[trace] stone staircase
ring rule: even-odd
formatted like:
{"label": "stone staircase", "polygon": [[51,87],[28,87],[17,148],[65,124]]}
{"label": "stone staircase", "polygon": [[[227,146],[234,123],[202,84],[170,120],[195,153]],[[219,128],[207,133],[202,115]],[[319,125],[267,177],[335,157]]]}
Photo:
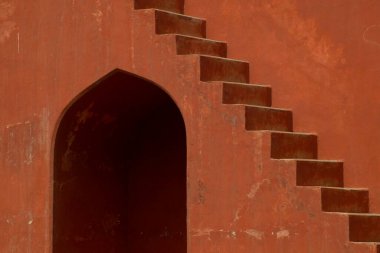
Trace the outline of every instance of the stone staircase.
{"label": "stone staircase", "polygon": [[[135,9],[151,9],[155,19],[156,35],[171,34],[175,36],[177,55],[197,54],[200,58],[200,81],[220,84],[222,88],[222,100],[224,104],[243,105],[245,112],[245,127],[247,131],[261,131],[270,136],[270,150],[271,158],[280,161],[294,160],[296,164],[296,185],[303,187],[319,187],[320,193],[321,211],[347,216],[348,220],[348,236],[347,241],[353,243],[367,243],[373,245],[373,252],[380,252],[380,248],[377,244],[380,240],[380,215],[369,213],[369,194],[367,189],[344,188],[343,161],[328,161],[318,160],[318,140],[315,134],[293,132],[293,118],[292,111],[284,109],[272,107],[271,86],[250,84],[249,63],[244,61],[227,58],[227,43],[206,39],[206,20],[183,15],[184,9],[184,0],[135,0]],[[311,199],[306,201],[320,201]]]}

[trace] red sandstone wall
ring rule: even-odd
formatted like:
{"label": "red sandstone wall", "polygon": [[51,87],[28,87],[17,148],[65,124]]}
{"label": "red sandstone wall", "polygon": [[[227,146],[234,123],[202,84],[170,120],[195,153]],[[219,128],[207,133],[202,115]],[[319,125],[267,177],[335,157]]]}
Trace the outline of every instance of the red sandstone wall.
{"label": "red sandstone wall", "polygon": [[366,187],[370,189],[372,211],[380,212],[380,158],[378,154],[380,147],[380,26],[379,18],[380,2],[375,0],[321,0],[255,0],[251,1],[241,0],[192,0],[186,2],[185,11],[189,14],[206,18],[209,38],[229,41],[229,57],[247,60],[251,62],[252,81],[272,85],[273,91],[274,106],[294,109],[296,131],[316,132],[319,136],[320,157],[328,159],[345,159],[345,181],[347,186]]}
{"label": "red sandstone wall", "polygon": [[86,87],[116,67],[132,66],[133,45],[132,40],[132,1],[76,0],[66,0],[62,1],[48,0],[27,1],[23,0],[0,0],[0,164],[0,252],[16,252],[20,253],[33,252],[50,252],[51,187],[50,189],[52,154],[52,137],[57,121],[65,106]]}
{"label": "red sandstone wall", "polygon": [[[216,114],[226,109],[216,108],[216,113],[211,114],[211,109],[197,105],[204,103],[202,96],[192,101],[181,93],[191,92],[190,88],[172,86],[178,81],[159,72],[161,62],[167,64],[168,73],[173,70],[191,86],[193,80],[187,76],[186,68],[165,59],[169,47],[149,44],[156,41],[150,37],[142,38],[133,28],[132,1],[118,0],[67,0],[63,1],[41,0],[32,1],[14,0],[0,0],[0,168],[0,214],[0,252],[49,252],[51,210],[50,205],[51,156],[52,136],[59,116],[65,106],[83,89],[116,67],[135,71],[139,74],[155,73],[147,77],[169,86],[172,93],[181,97],[181,107],[189,115],[203,110],[222,126],[216,137],[209,135],[216,126],[210,123],[208,118],[201,118],[200,123],[191,121],[191,126],[197,130],[206,129],[199,136],[196,147],[203,146],[206,155],[213,154],[214,145],[224,146],[222,135],[234,129],[236,135],[241,129],[236,129],[226,123],[232,113],[221,116]],[[345,159],[347,184],[351,186],[370,186],[374,211],[380,209],[375,197],[380,193],[380,188],[376,180],[379,173],[379,159],[376,152],[379,148],[380,131],[375,128],[380,116],[376,110],[378,101],[377,74],[380,66],[376,15],[379,11],[380,5],[377,1],[316,1],[289,0],[253,1],[187,0],[186,13],[207,18],[210,37],[229,41],[230,56],[252,61],[253,81],[271,84],[274,88],[274,105],[293,108],[295,113],[295,129],[301,131],[314,131],[319,133],[321,157]],[[220,171],[211,172],[203,177],[209,187],[206,192],[210,196],[215,192],[226,197],[221,209],[219,200],[211,199],[211,210],[221,210],[217,215],[194,204],[192,212],[199,215],[194,227],[202,228],[202,222],[208,217],[214,218],[215,228],[234,216],[230,209],[236,207],[242,192],[249,190],[251,182],[249,169],[259,158],[250,156],[250,149],[239,156],[240,143],[247,147],[251,141],[240,137],[235,139],[229,136],[226,143],[234,147],[227,150],[223,160],[213,158],[202,164],[193,161],[190,165],[203,173],[202,168],[221,170],[225,165],[228,177],[215,181],[214,174],[221,175]],[[244,182],[243,189],[233,192],[218,187],[232,183]],[[237,166],[243,158],[251,161],[240,168],[245,173],[235,174]],[[193,189],[191,203],[197,203],[195,190],[204,191],[203,184],[198,184],[199,189]],[[314,238],[319,235],[320,229],[314,233],[306,234],[307,238]],[[212,106],[220,102],[216,95],[212,99]],[[267,203],[267,197],[263,195],[260,203]],[[273,193],[272,198],[277,200],[279,196]],[[271,187],[267,186],[266,192],[272,192]],[[226,242],[225,250],[232,246]],[[248,213],[246,218],[252,217],[252,213]],[[209,243],[206,237],[202,243]],[[238,121],[243,123],[240,115]]]}

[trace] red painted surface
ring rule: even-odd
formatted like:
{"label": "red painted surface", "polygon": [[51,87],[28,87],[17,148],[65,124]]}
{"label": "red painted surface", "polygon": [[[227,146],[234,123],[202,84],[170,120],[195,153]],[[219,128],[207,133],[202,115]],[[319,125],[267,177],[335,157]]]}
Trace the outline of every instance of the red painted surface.
{"label": "red painted surface", "polygon": [[369,187],[371,196],[371,211],[380,212],[380,185],[377,179],[380,174],[380,158],[377,154],[380,149],[380,132],[378,127],[380,123],[379,103],[380,99],[380,29],[378,17],[380,10],[380,3],[375,0],[356,1],[352,0],[321,1],[285,0],[254,1],[216,0],[204,1],[186,1],[186,13],[206,18],[208,22],[208,37],[229,42],[229,57],[251,61],[252,82],[272,85],[274,106],[290,108],[294,111],[295,131],[318,132],[320,158],[333,159],[343,159],[345,163],[345,186],[358,187]]}
{"label": "red painted surface", "polygon": [[[222,105],[222,85],[199,82],[200,73],[198,56],[176,56],[175,39],[172,35],[155,36],[155,17],[151,11],[133,11],[133,1],[66,1],[54,2],[43,0],[29,2],[18,0],[1,1],[0,6],[0,83],[1,87],[0,114],[0,184],[0,252],[52,252],[52,218],[53,140],[60,116],[70,101],[95,81],[117,67],[153,81],[170,94],[182,112],[187,131],[187,192],[188,252],[322,252],[376,252],[373,245],[348,243],[348,216],[321,212],[320,188],[296,187],[295,163],[270,160],[271,144],[268,133],[245,132],[245,107],[237,105]],[[187,0],[185,7],[185,13],[207,18],[209,38],[229,41],[229,56],[251,61],[251,82],[261,82],[273,85],[274,105],[293,108],[295,115],[295,130],[318,132],[321,158],[346,159],[346,186],[369,187],[375,195],[371,197],[371,209],[379,210],[376,195],[380,192],[375,178],[379,175],[377,154],[379,131],[375,128],[380,119],[376,111],[378,101],[377,74],[379,70],[376,14],[380,4],[374,1],[280,1],[211,1]]]}

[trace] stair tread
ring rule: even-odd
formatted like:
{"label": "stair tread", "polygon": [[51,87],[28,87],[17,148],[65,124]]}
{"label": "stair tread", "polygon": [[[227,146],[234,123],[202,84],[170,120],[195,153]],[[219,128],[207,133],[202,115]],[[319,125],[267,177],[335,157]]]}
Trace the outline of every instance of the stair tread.
{"label": "stair tread", "polygon": [[368,188],[358,188],[342,187],[335,187],[325,186],[321,186],[321,188],[334,190],[349,191],[368,191]]}
{"label": "stair tread", "polygon": [[[230,62],[235,62],[249,64],[249,62],[247,61],[237,59],[229,58],[220,57],[214,56],[204,55],[200,55],[200,57],[208,58],[217,59]],[[218,82],[234,83],[238,83],[240,82],[222,81],[224,80]]]}
{"label": "stair tread", "polygon": [[349,243],[356,244],[360,244],[371,245],[380,246],[380,242],[356,242],[352,241]]}
{"label": "stair tread", "polygon": [[[225,41],[215,40],[207,38],[196,37],[194,36],[179,34],[173,34],[174,36],[186,38],[190,39],[194,39],[204,41],[219,43],[223,43],[227,44],[227,42]],[[207,54],[206,56],[208,56]],[[222,58],[224,58],[223,56]]]}
{"label": "stair tread", "polygon": [[291,158],[287,158],[285,159],[278,159],[281,160],[288,161],[292,161],[309,162],[314,162],[319,163],[317,162],[324,163],[342,163],[345,161],[341,160],[331,160],[315,159],[301,159]]}
{"label": "stair tread", "polygon": [[349,216],[358,216],[369,217],[380,218],[380,213],[350,213]]}
{"label": "stair tread", "polygon": [[[279,108],[268,106],[254,105],[238,104],[236,105],[242,105],[248,108],[258,108],[271,110],[280,111],[288,112],[292,112],[292,110],[290,109],[283,108]],[[278,131],[276,132],[280,132],[282,131]],[[284,132],[286,132],[285,130]]]}
{"label": "stair tread", "polygon": [[[359,245],[366,246],[371,246],[375,247],[372,249],[376,250],[376,253],[379,253],[380,251],[380,246],[379,242],[363,242],[357,241],[359,242],[351,241],[350,240],[350,244],[353,244],[359,246]],[[375,253],[374,251],[373,253]]]}
{"label": "stair tread", "polygon": [[[275,134],[291,135],[298,136],[317,136],[317,134],[315,133],[296,132],[279,131],[277,130],[255,130],[255,132],[259,132]],[[294,158],[283,158],[280,160],[319,160],[317,159],[312,159]]]}
{"label": "stair tread", "polygon": [[197,17],[175,12],[167,10],[160,9],[156,8],[148,8],[151,9],[157,12],[161,12],[174,15],[177,16],[188,18],[199,20],[206,21],[206,19],[204,18]]}
{"label": "stair tread", "polygon": [[273,86],[269,85],[262,84],[250,83],[243,83],[239,82],[223,81],[210,81],[208,82],[215,83],[227,84],[241,86],[251,87],[255,87],[270,88]]}

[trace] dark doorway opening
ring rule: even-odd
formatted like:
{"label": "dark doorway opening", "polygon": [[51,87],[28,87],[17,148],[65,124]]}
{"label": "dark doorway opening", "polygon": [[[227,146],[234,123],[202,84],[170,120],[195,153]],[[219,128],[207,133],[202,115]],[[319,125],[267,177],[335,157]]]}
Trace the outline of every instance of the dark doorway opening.
{"label": "dark doorway opening", "polygon": [[186,136],[183,118],[178,108],[171,98],[160,88],[151,82],[123,71],[114,71],[79,96],[65,112],[58,128],[55,142],[54,157],[53,241],[53,253],[170,253],[186,253]]}

